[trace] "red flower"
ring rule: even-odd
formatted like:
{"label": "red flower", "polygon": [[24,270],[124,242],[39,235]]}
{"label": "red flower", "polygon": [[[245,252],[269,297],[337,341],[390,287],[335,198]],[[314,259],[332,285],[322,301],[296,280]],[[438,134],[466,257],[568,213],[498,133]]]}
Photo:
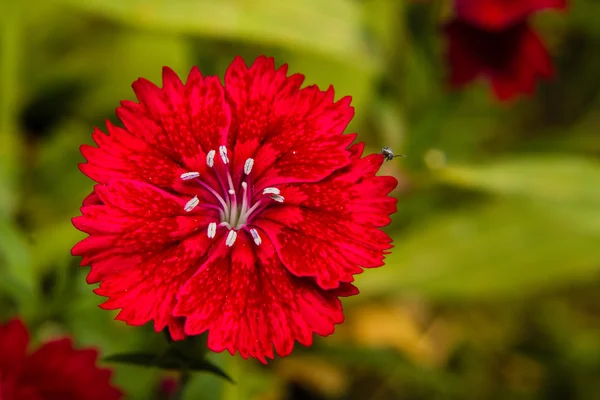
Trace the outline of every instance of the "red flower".
{"label": "red flower", "polygon": [[88,163],[80,165],[83,172],[99,183],[82,208],[82,216],[74,219],[74,226],[90,235],[73,248],[73,254],[83,256],[82,265],[92,265],[88,283],[102,282],[96,293],[109,298],[101,307],[121,310],[116,318],[137,326],[153,320],[157,332],[168,326],[174,339],[209,331],[208,348],[257,358],[264,362],[276,354],[289,355],[296,340],[310,346],[313,333],[329,336],[343,319],[339,297],[359,293],[352,284],[354,274],[382,265],[384,252],[391,248],[390,238],[379,229],[389,223],[389,214],[395,211],[396,200],[386,195],[398,184],[393,177],[374,177],[385,158],[380,153],[362,158],[363,144],[350,145],[356,136],[341,134],[354,114],[348,96],[335,103],[333,89],[322,92],[315,85],[302,89],[303,75],[287,75],[287,65],[275,70],[273,59],[259,57],[250,69],[238,57],[226,72],[224,88],[217,77],[205,77],[194,67],[184,85],[170,68],[163,69],[163,89],[141,78],[132,85],[140,103],[125,101],[117,111],[125,129],[107,123],[109,136],[96,129],[92,136],[99,147],[81,146]]}
{"label": "red flower", "polygon": [[520,94],[531,94],[535,91],[538,78],[549,79],[554,75],[554,69],[549,55],[538,35],[530,28],[526,22],[522,22],[507,29],[499,31],[486,31],[462,21],[456,20],[446,25],[445,29],[448,45],[446,56],[450,71],[450,82],[453,87],[460,87],[471,82],[479,76],[483,76],[490,80],[494,93],[499,100],[508,100]]}
{"label": "red flower", "polygon": [[477,26],[483,29],[492,30],[501,30],[526,20],[533,13],[547,9],[566,9],[566,0],[455,0],[455,7],[457,18],[461,20]]}
{"label": "red flower", "polygon": [[97,353],[94,349],[74,350],[70,339],[64,339],[47,342],[31,354],[27,356],[27,349],[29,342],[29,336],[26,328],[20,320],[13,320],[4,325],[0,324],[0,400],[106,400],[121,399],[122,393],[110,384],[111,372],[106,369],[101,369],[96,366]]}
{"label": "red flower", "polygon": [[532,13],[549,8],[566,8],[566,0],[455,0],[456,18],[445,26],[445,33],[447,45],[446,58],[450,71],[449,76],[451,86],[455,88],[463,86],[481,76],[490,80],[495,96],[500,100],[508,100],[522,94],[533,94],[538,79],[551,79],[554,74],[554,69],[549,55],[541,39],[529,25],[528,18]]}
{"label": "red flower", "polygon": [[172,399],[177,392],[179,384],[175,378],[169,376],[161,379],[158,386],[158,398],[167,400],[168,399]]}

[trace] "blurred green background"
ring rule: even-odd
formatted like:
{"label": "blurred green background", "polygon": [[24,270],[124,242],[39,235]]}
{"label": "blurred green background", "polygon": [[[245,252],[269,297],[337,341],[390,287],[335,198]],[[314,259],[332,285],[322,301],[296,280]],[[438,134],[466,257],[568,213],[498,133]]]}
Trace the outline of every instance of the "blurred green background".
{"label": "blurred green background", "polygon": [[[87,273],[69,253],[71,246],[83,237],[69,222],[93,184],[77,170],[80,143],[91,143],[90,132],[107,118],[116,122],[114,110],[121,99],[133,99],[130,84],[141,75],[160,84],[161,66],[169,65],[184,77],[195,64],[206,74],[221,75],[236,54],[250,62],[259,54],[272,55],[323,88],[333,83],[337,98],[351,94],[357,115],[351,126],[374,152],[387,145],[409,157],[384,164],[384,172],[398,177],[399,210],[389,230],[397,245],[382,269],[368,271],[357,279],[361,295],[344,301],[347,319],[329,339],[317,338],[313,348],[297,347],[293,355],[265,366],[219,353],[210,356],[239,382],[234,386],[210,375],[195,375],[187,399],[322,399],[600,399],[600,24],[600,2],[593,0],[573,1],[567,14],[547,12],[533,20],[555,58],[559,78],[541,86],[535,97],[499,105],[481,82],[455,94],[446,90],[440,25],[451,16],[449,1],[351,0],[4,0],[1,12],[0,75],[0,320],[21,314],[31,326],[37,340],[72,333],[80,346],[97,345],[105,355],[123,351],[152,349],[164,340],[149,327],[132,328],[112,320],[115,314],[96,308],[102,299],[94,295],[83,279]],[[155,369],[116,366],[115,380],[134,399],[158,399],[157,386],[166,373]]]}

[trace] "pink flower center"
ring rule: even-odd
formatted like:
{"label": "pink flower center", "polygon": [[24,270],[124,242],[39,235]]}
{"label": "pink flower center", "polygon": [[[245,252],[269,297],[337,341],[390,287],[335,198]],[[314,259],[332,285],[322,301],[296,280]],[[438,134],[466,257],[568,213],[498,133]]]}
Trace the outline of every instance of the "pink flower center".
{"label": "pink flower center", "polygon": [[219,205],[207,203],[201,203],[197,195],[188,201],[184,207],[185,212],[190,212],[197,207],[218,210],[220,218],[219,222],[210,222],[207,228],[208,238],[214,238],[218,228],[223,227],[229,230],[226,239],[226,245],[231,246],[235,243],[238,230],[247,230],[251,234],[256,245],[260,245],[262,241],[256,229],[250,227],[249,225],[254,217],[273,202],[284,203],[284,197],[280,195],[280,190],[273,187],[265,188],[262,193],[263,197],[253,202],[254,194],[253,186],[249,183],[254,162],[253,158],[248,158],[245,162],[241,182],[237,187],[235,186],[228,166],[229,162],[226,146],[220,146],[219,153],[224,168],[216,168],[215,163],[216,150],[212,150],[207,153],[206,163],[214,173],[219,184],[217,190],[203,180],[199,172],[186,172],[179,177],[183,180],[192,181],[197,183],[218,201]]}

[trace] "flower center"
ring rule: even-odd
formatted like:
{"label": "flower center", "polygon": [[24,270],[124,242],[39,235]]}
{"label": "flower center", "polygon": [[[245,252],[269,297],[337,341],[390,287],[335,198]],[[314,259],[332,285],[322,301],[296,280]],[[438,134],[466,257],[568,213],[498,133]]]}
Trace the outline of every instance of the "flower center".
{"label": "flower center", "polygon": [[218,189],[214,188],[203,180],[199,172],[188,172],[181,174],[180,179],[187,181],[193,181],[217,200],[219,205],[208,203],[200,203],[200,199],[196,196],[189,200],[184,207],[185,212],[190,212],[198,207],[217,210],[221,220],[209,223],[207,230],[208,238],[214,238],[218,228],[223,227],[229,230],[226,239],[226,245],[231,247],[235,243],[238,230],[247,230],[251,235],[256,245],[260,245],[262,241],[260,236],[256,229],[252,228],[250,224],[253,217],[270,205],[274,201],[280,203],[284,203],[284,197],[280,195],[280,190],[274,187],[265,188],[262,192],[263,197],[253,202],[254,190],[251,179],[251,173],[254,163],[254,159],[248,158],[245,162],[241,182],[236,188],[229,169],[229,161],[226,146],[219,146],[219,154],[223,165],[215,165],[216,150],[211,150],[206,154],[206,163],[213,172],[218,183]]}

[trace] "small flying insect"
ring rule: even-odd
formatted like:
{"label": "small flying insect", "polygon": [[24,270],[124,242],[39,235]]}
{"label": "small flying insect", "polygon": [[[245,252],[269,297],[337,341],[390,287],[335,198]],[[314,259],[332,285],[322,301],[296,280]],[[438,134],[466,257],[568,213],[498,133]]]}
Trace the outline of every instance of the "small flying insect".
{"label": "small flying insect", "polygon": [[381,153],[384,157],[386,161],[391,161],[393,158],[398,157],[405,157],[405,155],[401,154],[394,155],[393,150],[389,147],[384,147],[381,149]]}

